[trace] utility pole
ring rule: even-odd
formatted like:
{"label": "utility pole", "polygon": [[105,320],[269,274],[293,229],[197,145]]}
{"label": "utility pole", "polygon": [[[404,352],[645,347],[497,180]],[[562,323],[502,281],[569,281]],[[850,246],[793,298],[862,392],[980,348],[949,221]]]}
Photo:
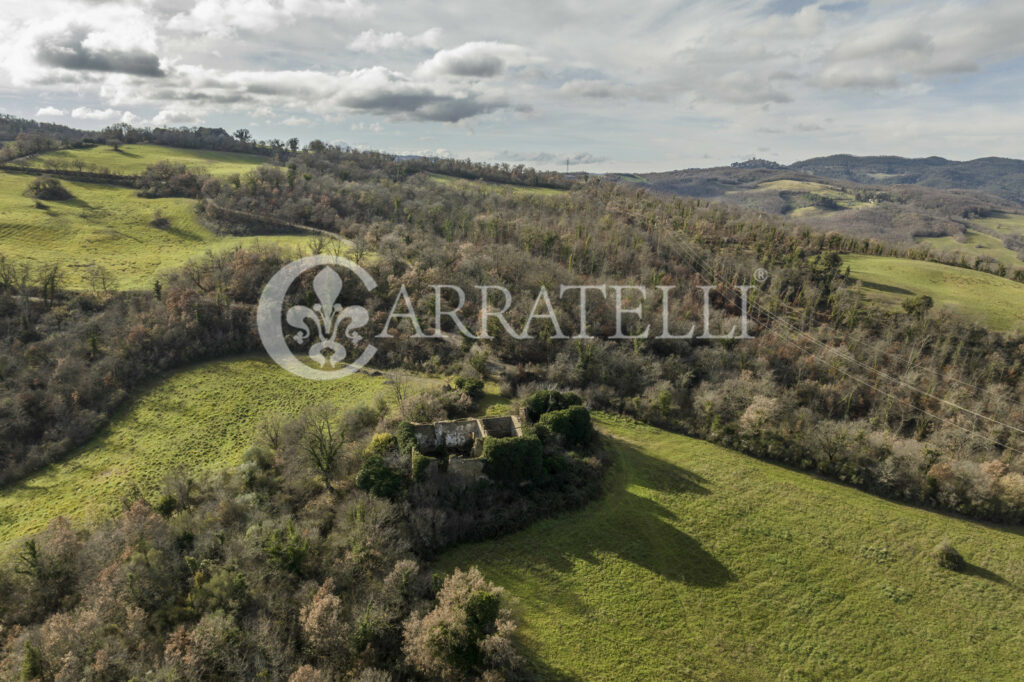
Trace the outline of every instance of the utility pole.
{"label": "utility pole", "polygon": [[569,158],[567,158],[566,161],[566,174],[570,173],[569,172]]}

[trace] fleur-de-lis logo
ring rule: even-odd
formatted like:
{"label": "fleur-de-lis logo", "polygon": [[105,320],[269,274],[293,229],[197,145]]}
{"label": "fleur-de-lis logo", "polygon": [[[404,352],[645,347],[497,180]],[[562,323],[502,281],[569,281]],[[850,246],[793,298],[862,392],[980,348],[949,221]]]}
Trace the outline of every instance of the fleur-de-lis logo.
{"label": "fleur-de-lis logo", "polygon": [[[363,338],[354,330],[365,325],[370,321],[367,311],[361,306],[343,306],[336,302],[343,287],[342,279],[331,267],[324,267],[313,279],[313,289],[319,302],[310,307],[299,305],[291,307],[286,314],[288,324],[299,330],[294,336],[296,342],[301,345],[305,344],[312,336],[308,322],[312,323],[319,340],[309,347],[308,355],[321,367],[327,365],[333,368],[346,357],[347,351],[337,339],[343,321],[349,319],[343,336],[356,344]],[[324,350],[329,350],[331,355],[325,355]]]}
{"label": "fleur-de-lis logo", "polygon": [[[333,266],[339,266],[353,272],[367,292],[376,288],[376,282],[363,268],[343,258],[321,254],[293,261],[277,272],[268,283],[261,296],[257,312],[259,334],[265,348],[276,363],[294,374],[316,380],[340,378],[356,371],[367,364],[377,350],[369,344],[354,361],[342,365],[348,356],[347,344],[353,347],[363,342],[365,338],[356,331],[369,323],[369,314],[364,307],[356,305],[343,306],[338,300],[345,284]],[[313,289],[317,302],[311,306],[295,305],[284,311],[284,301],[290,287],[301,274],[319,266],[319,271],[313,279]],[[306,353],[317,366],[312,366],[296,357],[288,343],[282,319],[296,331],[290,336],[299,347],[311,343]]]}

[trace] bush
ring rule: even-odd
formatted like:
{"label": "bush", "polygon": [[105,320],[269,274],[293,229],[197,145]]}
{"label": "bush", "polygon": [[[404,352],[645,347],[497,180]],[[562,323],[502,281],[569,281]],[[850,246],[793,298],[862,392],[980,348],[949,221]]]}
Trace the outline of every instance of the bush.
{"label": "bush", "polygon": [[416,481],[421,481],[425,478],[427,469],[432,461],[435,461],[433,459],[416,451],[413,453],[412,460],[412,478]]}
{"label": "bush", "polygon": [[164,197],[182,197],[191,198],[198,197],[207,177],[203,171],[192,170],[183,164],[166,161],[160,161],[148,167],[137,179],[136,185],[140,192],[140,196],[149,198]]}
{"label": "bush", "polygon": [[66,200],[73,198],[73,196],[62,184],[59,180],[53,177],[44,175],[36,178],[29,183],[28,193],[33,197],[37,199],[57,201]]}
{"label": "bush", "polygon": [[399,447],[399,443],[396,437],[389,433],[378,433],[373,436],[370,444],[366,450],[366,455],[374,455],[385,459],[393,456],[400,451]]}
{"label": "bush", "polygon": [[561,392],[554,390],[543,390],[534,393],[526,399],[525,408],[527,417],[534,422],[538,421],[541,415],[553,411],[566,409],[573,406],[582,405],[582,399],[578,395],[568,392]]}
{"label": "bush", "polygon": [[403,420],[395,429],[395,436],[400,450],[403,455],[412,455],[418,448],[418,443],[415,437],[414,429],[411,423]]}
{"label": "bush", "polygon": [[450,382],[451,387],[463,393],[472,399],[477,399],[483,395],[484,391],[484,382],[480,379],[462,376],[453,378]]}
{"label": "bush", "polygon": [[933,549],[933,555],[940,567],[950,570],[957,571],[963,570],[966,566],[966,562],[962,555],[948,542],[942,542]]}
{"label": "bush", "polygon": [[533,481],[539,479],[543,470],[543,447],[539,439],[532,437],[510,437],[508,438],[485,438],[483,442],[483,452],[482,457],[484,461],[483,472],[493,480],[505,483],[517,483],[525,481]]}
{"label": "bush", "polygon": [[586,408],[579,405],[575,405],[567,409],[550,412],[542,415],[539,422],[539,426],[543,427],[552,433],[558,436],[563,446],[569,449],[575,448],[589,444],[593,437],[594,431],[589,412]]}
{"label": "bush", "polygon": [[395,499],[405,490],[409,481],[408,477],[390,468],[381,456],[372,453],[364,461],[356,478],[357,487],[379,497]]}

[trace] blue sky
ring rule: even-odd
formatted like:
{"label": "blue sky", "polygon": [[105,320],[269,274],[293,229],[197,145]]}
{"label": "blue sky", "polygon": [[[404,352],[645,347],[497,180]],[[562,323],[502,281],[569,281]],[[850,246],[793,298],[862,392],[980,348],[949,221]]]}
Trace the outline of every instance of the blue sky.
{"label": "blue sky", "polygon": [[1024,3],[755,0],[740,2],[643,2],[588,0],[502,3],[347,0],[174,0],[170,1],[39,0],[5,7],[0,29],[0,111],[93,129],[123,120],[138,125],[204,125],[248,128],[258,137],[316,139],[402,153],[435,154],[563,169],[568,157],[574,169],[648,171],[725,164],[755,155],[784,162],[830,153],[936,155],[959,159],[993,155],[1023,157]]}

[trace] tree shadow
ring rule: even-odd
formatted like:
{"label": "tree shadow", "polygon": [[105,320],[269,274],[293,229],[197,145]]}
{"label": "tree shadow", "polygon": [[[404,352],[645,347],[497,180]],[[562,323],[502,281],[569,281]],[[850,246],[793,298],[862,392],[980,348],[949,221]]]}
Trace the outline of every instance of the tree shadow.
{"label": "tree shadow", "polygon": [[122,148],[114,148],[110,150],[123,156],[134,158],[140,158],[140,154],[135,153],[126,151]]}
{"label": "tree shadow", "polygon": [[960,572],[964,574],[984,579],[1001,585],[1012,586],[1007,580],[998,574],[992,571],[976,565],[967,562],[964,567]]}
{"label": "tree shadow", "polygon": [[864,288],[871,289],[888,293],[898,294],[902,295],[913,296],[914,292],[899,287],[861,280],[860,283]]}
{"label": "tree shadow", "polygon": [[605,506],[592,512],[600,516],[568,538],[558,552],[538,553],[535,558],[553,570],[563,573],[571,571],[575,563],[581,560],[597,566],[602,555],[610,554],[671,581],[702,587],[719,587],[733,580],[735,576],[694,538],[681,531],[669,522],[678,518],[673,512],[654,501],[627,491],[615,493],[615,499],[606,501]]}
{"label": "tree shadow", "polygon": [[525,662],[523,670],[520,671],[520,679],[532,681],[557,682],[584,682],[582,677],[554,669],[543,661],[530,659]]}
{"label": "tree shadow", "polygon": [[85,201],[77,197],[74,197],[58,202],[64,205],[73,206],[78,208],[89,209],[94,209],[91,205]]}
{"label": "tree shadow", "polygon": [[627,462],[632,475],[631,483],[649,489],[666,493],[688,493],[702,495],[709,495],[710,491],[705,485],[708,480],[698,474],[645,453],[634,445],[616,440],[614,445],[624,456],[623,461]]}
{"label": "tree shadow", "polygon": [[177,226],[172,223],[168,223],[168,225],[164,227],[150,226],[160,231],[174,236],[183,241],[202,241],[202,237]]}

